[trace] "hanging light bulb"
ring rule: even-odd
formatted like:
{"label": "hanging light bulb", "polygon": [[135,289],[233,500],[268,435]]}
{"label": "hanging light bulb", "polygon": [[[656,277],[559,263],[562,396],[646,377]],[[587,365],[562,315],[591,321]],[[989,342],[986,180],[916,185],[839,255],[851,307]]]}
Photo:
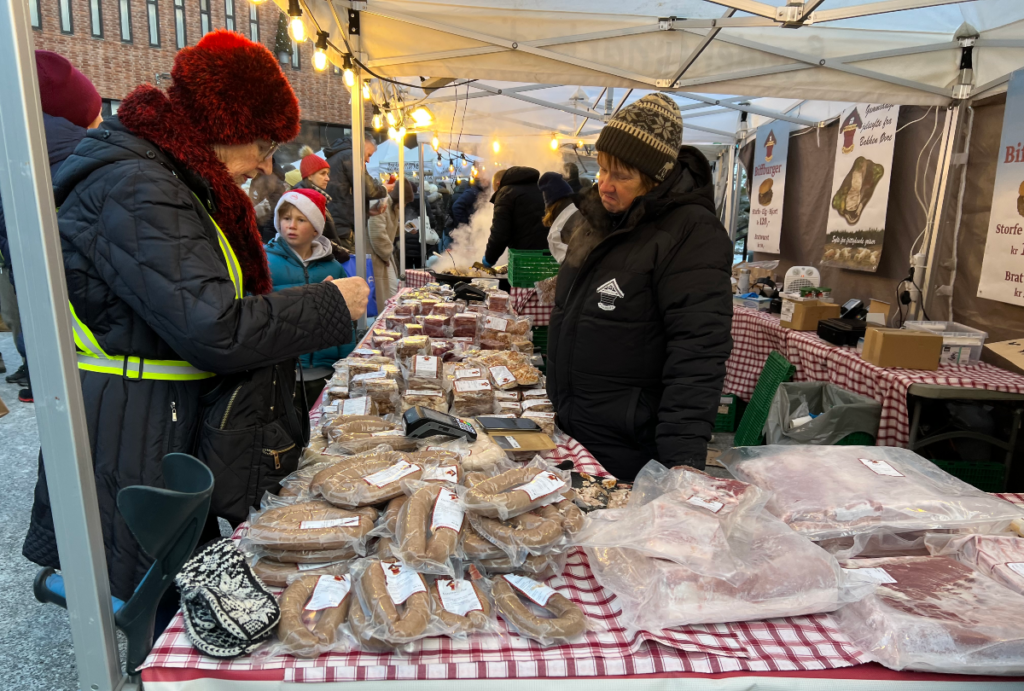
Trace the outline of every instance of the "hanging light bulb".
{"label": "hanging light bulb", "polygon": [[328,46],[327,41],[329,36],[328,32],[318,31],[313,57],[313,62],[314,68],[318,71],[324,71],[328,63],[328,57],[326,51]]}
{"label": "hanging light bulb", "polygon": [[550,142],[550,146],[552,150],[557,150],[559,147],[559,142],[557,138],[558,137],[553,137]]}
{"label": "hanging light bulb", "polygon": [[396,140],[398,139],[398,132],[394,126],[388,128],[388,135],[389,139]]}
{"label": "hanging light bulb", "polygon": [[436,153],[439,149],[439,140],[435,133],[431,141],[431,146]]}
{"label": "hanging light bulb", "polygon": [[371,95],[370,84],[369,80],[364,80],[362,88],[362,95],[364,100],[371,100]]}
{"label": "hanging light bulb", "polygon": [[385,114],[388,124],[392,127],[397,126],[398,122],[394,111],[390,109],[389,104],[385,103]]}
{"label": "hanging light bulb", "polygon": [[583,141],[582,140],[578,140],[577,145],[578,148],[584,148],[585,145]]}
{"label": "hanging light bulb", "polygon": [[466,158],[464,154],[463,154],[461,158],[461,167],[464,168],[468,165],[469,161]]}
{"label": "hanging light bulb", "polygon": [[372,126],[375,131],[379,131],[382,127],[383,123],[383,119],[381,114],[380,109],[376,104],[373,107]]}
{"label": "hanging light bulb", "polygon": [[498,141],[494,141],[492,147],[495,154],[499,153],[500,151],[500,145]]}
{"label": "hanging light bulb", "polygon": [[346,84],[351,90],[354,86],[355,82],[355,77],[353,69],[353,64],[350,55],[344,55],[343,71],[343,77]]}
{"label": "hanging light bulb", "polygon": [[417,128],[428,128],[433,123],[434,117],[431,111],[425,107],[421,106],[414,109],[411,114],[411,117]]}
{"label": "hanging light bulb", "polygon": [[471,169],[471,173],[473,178],[477,177],[479,172],[475,166],[474,165]]}
{"label": "hanging light bulb", "polygon": [[439,169],[441,169],[443,164],[441,154],[440,156],[440,152],[437,157],[436,166]]}
{"label": "hanging light bulb", "polygon": [[289,26],[292,39],[301,44],[305,38],[305,28],[302,19],[302,11],[299,5],[299,0],[289,0],[288,15],[292,18]]}
{"label": "hanging light bulb", "polygon": [[407,133],[406,128],[404,126],[397,128],[397,137],[395,141],[404,142]]}
{"label": "hanging light bulb", "polygon": [[455,173],[455,168],[454,164],[450,161],[449,168],[448,167],[449,173]]}

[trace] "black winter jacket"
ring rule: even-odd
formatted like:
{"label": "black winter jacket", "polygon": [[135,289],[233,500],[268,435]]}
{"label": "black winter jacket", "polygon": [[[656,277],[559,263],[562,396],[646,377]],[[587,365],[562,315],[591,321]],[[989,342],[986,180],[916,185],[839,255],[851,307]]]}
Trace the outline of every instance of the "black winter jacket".
{"label": "black winter jacket", "polygon": [[[55,195],[69,298],[76,312],[108,354],[141,356],[148,359],[184,360],[201,369],[223,375],[264,367],[312,351],[349,342],[352,320],[342,296],[333,284],[315,284],[237,300],[214,225],[203,205],[215,204],[206,182],[150,142],[130,134],[115,117],[89,133],[55,178]],[[116,508],[117,490],[130,485],[162,485],[161,460],[169,452],[194,453],[201,414],[200,397],[216,386],[221,377],[196,381],[131,380],[108,374],[80,371],[112,594],[127,601],[150,565]],[[41,565],[60,567],[45,476],[41,463],[30,527],[23,548],[24,556]],[[239,490],[215,468],[215,495]]]}
{"label": "black winter jacket", "polygon": [[[327,204],[327,210],[333,218],[335,227],[339,236],[343,240],[351,234],[354,227],[354,208],[352,143],[350,139],[338,139],[329,147],[324,150],[324,156],[330,167],[330,181],[327,186],[327,192],[331,199]],[[365,171],[365,167],[360,161],[359,170],[364,181],[368,212],[368,201],[383,198],[387,193],[387,189]]]}
{"label": "black winter jacket", "polygon": [[[604,210],[596,187],[582,197],[580,213],[570,220],[590,224],[586,231],[576,230],[565,262],[559,272],[556,299],[549,330],[548,392],[557,412],[559,425],[588,449],[614,476],[631,480],[647,461],[654,458],[669,466],[684,464],[703,469],[731,346],[731,246],[725,230],[715,215],[711,170],[703,154],[691,147],[682,147],[676,172],[646,196],[638,198],[618,222]],[[575,252],[590,236],[594,248],[588,252]]]}
{"label": "black winter jacket", "polygon": [[[73,152],[80,141],[85,137],[87,130],[74,124],[64,118],[52,116],[44,113],[43,117],[50,169],[52,178],[56,177],[57,172],[61,165]],[[2,204],[0,202],[0,256],[0,267],[12,265],[5,220]]]}
{"label": "black winter jacket", "polygon": [[453,195],[453,200],[451,212],[452,224],[452,228],[468,224],[474,212],[479,195],[483,191],[482,187],[476,184],[470,185],[463,183],[467,186]]}
{"label": "black winter jacket", "polygon": [[548,248],[547,237],[548,230],[542,223],[545,209],[543,195],[537,185],[540,175],[536,169],[518,166],[508,169],[502,178],[500,187],[491,200],[494,204],[494,213],[485,255],[487,263],[493,267],[507,248],[523,250],[542,250]]}

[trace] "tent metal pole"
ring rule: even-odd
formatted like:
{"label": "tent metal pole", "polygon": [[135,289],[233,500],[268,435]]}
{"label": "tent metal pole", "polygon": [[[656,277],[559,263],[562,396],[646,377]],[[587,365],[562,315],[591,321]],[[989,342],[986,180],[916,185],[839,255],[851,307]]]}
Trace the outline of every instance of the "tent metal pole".
{"label": "tent metal pole", "polygon": [[741,176],[737,173],[740,166],[738,156],[740,148],[743,144],[742,140],[737,139],[733,147],[734,152],[733,161],[733,183],[734,187],[733,191],[732,202],[730,232],[730,237],[734,242],[738,233],[738,218],[741,196]]}
{"label": "tent metal pole", "polygon": [[397,140],[399,156],[399,168],[397,182],[399,189],[399,216],[398,233],[400,245],[400,265],[398,274],[400,280],[405,280],[406,264],[405,212],[406,199],[405,198],[405,153],[404,138]]}
{"label": "tent metal pole", "polygon": [[964,106],[959,104],[947,110],[947,116],[940,148],[940,156],[937,166],[933,189],[930,217],[926,236],[922,247],[927,247],[924,274],[920,282],[921,295],[915,307],[915,314],[922,318],[930,296],[940,235],[941,224],[947,205],[947,198],[950,193],[950,179],[954,156],[954,150],[963,119]]}
{"label": "tent metal pole", "polygon": [[810,22],[819,23],[867,16],[904,10],[967,2],[969,0],[885,0],[885,1],[814,12],[810,17]]}
{"label": "tent metal pole", "polygon": [[544,84],[530,84],[522,86],[509,88],[503,88],[495,92],[472,93],[468,95],[446,96],[426,99],[422,102],[427,105],[455,101],[463,101],[468,99],[485,98],[501,95],[508,93],[516,93],[557,87],[562,85]]}
{"label": "tent metal pole", "polygon": [[564,106],[552,102],[523,95],[480,82],[474,82],[468,85],[476,89],[490,92],[499,95],[551,109],[559,110],[567,113],[598,120],[603,119],[603,115],[595,111],[586,111],[581,109]]}
{"label": "tent metal pole", "polygon": [[[725,99],[717,99],[687,92],[677,92],[672,95],[696,101],[705,105],[713,105],[742,112],[746,112],[754,114],[807,126],[818,126],[818,122],[771,109],[763,108],[752,104],[748,105],[737,105],[742,101],[749,100],[741,97]],[[695,114],[690,117],[696,117],[712,113]],[[695,106],[684,106],[680,108],[691,108]]]}
{"label": "tent metal pole", "polygon": [[7,67],[0,72],[0,188],[17,280],[29,361],[33,362],[32,381],[41,446],[45,462],[53,521],[65,582],[70,626],[81,689],[115,691],[126,687],[127,680],[121,670],[87,424],[76,357],[42,115],[27,2],[5,0],[0,3],[0,60]]}
{"label": "tent metal pole", "polygon": [[[364,122],[364,109],[362,97],[362,70],[356,64],[354,68],[356,88],[352,88],[350,97],[351,105],[353,191],[354,216],[353,225],[357,275],[365,280],[366,276],[367,223],[366,212],[367,207],[364,166],[366,133]],[[358,328],[363,331],[366,327],[366,314],[358,319]],[[349,40],[358,42],[360,36],[352,35]],[[358,50],[357,43],[352,43],[353,50]],[[375,295],[371,294],[368,299],[375,300]]]}
{"label": "tent metal pole", "polygon": [[418,142],[419,183],[420,211],[420,268],[425,269],[427,257],[426,246],[426,227],[427,223],[426,206],[426,185],[424,159],[424,148],[426,144]]}
{"label": "tent metal pole", "polygon": [[735,241],[735,232],[731,222],[731,215],[732,201],[734,194],[734,186],[735,154],[736,150],[735,141],[729,148],[726,164],[727,166],[727,178],[722,215],[722,221],[726,228],[729,234],[730,240]]}
{"label": "tent metal pole", "polygon": [[714,4],[739,10],[770,19],[775,19],[777,15],[777,8],[754,0],[707,0]]}
{"label": "tent metal pole", "polygon": [[[699,57],[715,38],[721,30],[721,27],[716,26],[707,32],[701,41],[684,61],[674,77],[668,80],[669,86],[674,86],[678,81]],[[723,19],[731,17],[736,12],[736,8],[729,8],[722,16]]]}

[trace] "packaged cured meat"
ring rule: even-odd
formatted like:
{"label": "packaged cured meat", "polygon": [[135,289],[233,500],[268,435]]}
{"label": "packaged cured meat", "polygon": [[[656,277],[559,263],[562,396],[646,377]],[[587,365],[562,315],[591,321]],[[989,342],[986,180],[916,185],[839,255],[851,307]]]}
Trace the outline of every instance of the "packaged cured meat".
{"label": "packaged cured meat", "polygon": [[531,340],[513,340],[510,346],[512,351],[525,354],[532,354],[536,348]]}
{"label": "packaged cured meat", "polygon": [[322,575],[300,574],[293,577],[279,597],[281,616],[274,639],[267,645],[254,652],[253,656],[257,659],[282,655],[292,655],[303,658],[312,658],[328,652],[348,651],[351,647],[350,641],[344,634],[343,626],[347,621],[352,600],[351,589],[351,578],[347,575]]}
{"label": "packaged cured meat", "polygon": [[486,302],[486,306],[489,311],[500,313],[509,312],[510,304],[510,297],[508,293],[504,291],[496,291],[488,294]]}
{"label": "packaged cured meat", "polygon": [[[374,402],[379,415],[388,415],[397,411],[400,405],[400,397],[398,381],[387,376],[387,372],[382,371],[377,373],[379,377],[361,379],[357,377],[350,386],[350,396],[355,397],[367,396]],[[369,377],[372,375],[360,375],[364,377]]]}
{"label": "packaged cured meat", "polygon": [[533,409],[529,409],[522,412],[521,417],[532,420],[539,425],[542,431],[549,436],[555,435],[555,413],[551,412],[541,412]]}
{"label": "packaged cured meat", "polygon": [[754,486],[736,480],[716,478],[682,469],[668,470],[653,460],[639,472],[628,507],[588,513],[583,529],[575,536],[575,542],[584,546],[597,581],[616,595],[622,607],[624,623],[629,627],[652,630],[699,623],[716,623],[802,615],[831,611],[871,590],[862,583],[849,584],[833,557],[764,510],[767,495]]}
{"label": "packaged cured meat", "polygon": [[249,520],[250,524],[240,545],[243,551],[250,551],[254,547],[274,548],[284,550],[327,550],[352,549],[363,554],[367,534],[374,528],[374,522],[364,514],[339,508],[320,499],[290,504],[284,504],[265,509],[251,511]]}
{"label": "packaged cured meat", "polygon": [[402,362],[402,370],[409,389],[418,389],[439,390],[442,385],[442,358],[430,355],[416,355]]}
{"label": "packaged cured meat", "polygon": [[517,417],[522,413],[522,406],[519,402],[509,401],[499,401],[499,407],[502,414],[511,414]]}
{"label": "packaged cured meat", "polygon": [[430,355],[429,342],[429,337],[422,335],[416,335],[403,338],[390,345],[388,349],[393,349],[393,357],[398,360],[406,359],[419,355]]}
{"label": "packaged cured meat", "polygon": [[374,348],[382,348],[388,344],[393,342],[398,339],[390,337],[391,336],[377,335],[376,334],[371,336],[371,342]]}
{"label": "packaged cured meat", "polygon": [[933,530],[993,533],[1003,531],[1021,512],[1012,505],[985,493],[952,476],[910,450],[900,448],[844,446],[784,446],[737,447],[720,457],[733,476],[774,493],[766,507],[793,529],[815,541],[828,541],[828,549],[845,558],[863,553],[884,554],[893,548],[903,552],[913,545],[923,546],[922,531]]}
{"label": "packaged cured meat", "polygon": [[385,317],[385,324],[388,331],[401,331],[403,325],[414,321],[414,316],[410,315],[406,315],[390,314]]}
{"label": "packaged cured meat", "polygon": [[554,306],[555,302],[555,296],[557,288],[557,274],[549,278],[538,281],[535,284],[539,304],[546,306]]}
{"label": "packaged cured meat", "polygon": [[409,482],[406,487],[411,494],[409,499],[401,508],[396,522],[394,555],[405,564],[421,573],[448,575],[453,578],[457,575],[452,560],[456,553],[465,521],[465,515],[457,494],[450,489],[435,483]]}
{"label": "packaged cured meat", "polygon": [[436,445],[438,449],[448,450],[457,454],[461,457],[462,466],[465,471],[491,471],[507,462],[507,455],[482,428],[476,421],[471,419],[469,423],[477,431],[477,439],[472,442],[462,438]]}
{"label": "packaged cured meat", "polygon": [[[464,476],[460,454],[454,451],[446,449],[440,446],[428,446],[423,450],[415,452],[409,454],[411,462],[424,466],[425,470],[420,480],[425,483],[442,484],[449,488],[460,484]],[[403,489],[407,494],[411,491],[408,486],[415,483],[410,483],[403,485]]]}
{"label": "packaged cured meat", "polygon": [[845,563],[843,567],[876,583],[875,592],[860,601],[846,605],[832,615],[840,631],[873,659],[889,668],[960,674],[1017,675],[1024,673],[1024,597],[964,564],[947,557],[890,557],[877,559],[856,559]]}
{"label": "packaged cured meat", "polygon": [[354,360],[362,359],[371,360],[382,357],[382,353],[376,349],[360,348],[352,351],[348,357]]}
{"label": "packaged cured meat", "polygon": [[423,324],[411,322],[410,323],[404,324],[402,328],[402,332],[404,337],[422,336],[425,335]]}
{"label": "packaged cured meat", "polygon": [[352,402],[352,409],[356,409],[361,412],[350,414],[343,413],[338,417],[322,426],[322,433],[328,440],[333,441],[357,435],[369,435],[376,432],[392,430],[396,429],[396,424],[374,415],[365,414],[361,411],[370,409],[371,398],[362,397],[358,399],[350,399],[344,402],[346,406]]}
{"label": "packaged cured meat", "polygon": [[453,400],[450,414],[461,417],[471,417],[493,413],[497,408],[492,387],[489,381],[485,379],[456,379],[453,385]]}
{"label": "packaged cured meat", "polygon": [[402,494],[401,480],[419,479],[423,471],[423,466],[411,462],[405,453],[393,451],[390,446],[382,445],[370,452],[359,454],[347,462],[333,465],[322,471],[311,481],[310,490],[335,505],[347,508],[354,508],[379,504]]}
{"label": "packaged cured meat", "polygon": [[529,555],[519,563],[505,555],[472,561],[480,571],[488,576],[512,573],[517,573],[527,575],[536,580],[543,581],[553,576],[560,575],[564,572],[567,559],[567,552],[559,551],[537,555]]}
{"label": "packaged cured meat", "polygon": [[451,336],[450,319],[443,315],[429,315],[421,318],[423,333],[429,337],[443,339]]}
{"label": "packaged cured meat", "polygon": [[546,399],[531,398],[523,401],[522,406],[524,413],[528,411],[540,413],[554,413],[553,403],[550,400]]}
{"label": "packaged cured meat", "polygon": [[515,402],[517,403],[521,400],[519,391],[510,390],[506,391],[495,391],[495,399],[500,402]]}
{"label": "packaged cured meat", "polygon": [[478,336],[478,331],[480,315],[473,312],[463,312],[452,317],[452,333],[453,337],[471,338],[474,339]]}
{"label": "packaged cured meat", "polygon": [[527,387],[534,387],[540,384],[540,372],[530,362],[529,356],[522,353],[507,351],[485,353],[478,359],[489,368],[500,367],[507,368],[516,381],[516,386]]}
{"label": "packaged cured meat", "polygon": [[540,388],[530,389],[522,392],[522,400],[539,399],[548,399],[548,397],[546,389]]}
{"label": "packaged cured meat", "polygon": [[374,559],[365,559],[353,563],[350,571],[365,619],[365,625],[360,632],[361,639],[377,639],[391,645],[400,645],[426,637],[443,633],[445,627],[438,617],[434,614],[426,581],[422,575],[399,561],[382,561]]}
{"label": "packaged cured meat", "polygon": [[514,388],[518,385],[515,377],[507,366],[500,366],[490,367],[488,371],[490,376],[490,380],[497,389],[506,390]]}
{"label": "packaged cured meat", "polygon": [[1024,538],[1011,534],[989,535],[954,535],[929,533],[925,538],[925,545],[932,556],[946,556],[968,565],[1000,584],[1024,596]]}
{"label": "packaged cured meat", "polygon": [[431,409],[446,414],[449,408],[447,400],[447,394],[443,391],[439,389],[435,390],[418,390],[408,389],[402,399],[402,411],[403,413],[413,407],[419,406]]}
{"label": "packaged cured meat", "polygon": [[417,301],[405,301],[395,306],[393,313],[394,315],[403,316],[414,316],[421,313],[421,304]]}
{"label": "packaged cured meat", "polygon": [[568,473],[552,466],[538,456],[528,465],[510,469],[491,477],[462,493],[463,503],[468,513],[504,520],[561,500],[571,489]]}
{"label": "packaged cured meat", "polygon": [[468,522],[476,534],[500,549],[513,566],[518,567],[531,555],[541,555],[559,551],[566,547],[565,533],[560,518],[552,515],[543,515],[537,511],[524,513],[504,520],[471,513],[467,516]]}
{"label": "packaged cured meat", "polygon": [[462,307],[458,302],[452,302],[442,302],[434,305],[430,313],[432,315],[440,315],[450,319],[463,310]]}
{"label": "packaged cured meat", "polygon": [[500,633],[500,629],[497,625],[496,612],[488,594],[489,585],[483,578],[474,580],[462,578],[438,577],[429,585],[434,610],[445,627],[445,635],[454,638],[466,638],[469,634],[489,632]]}
{"label": "packaged cured meat", "polygon": [[285,562],[279,562],[269,558],[262,558],[252,561],[251,566],[255,575],[266,585],[274,587],[284,587],[292,580],[302,576],[308,576],[317,577],[323,575],[331,577],[340,576],[347,573],[349,566],[349,562],[355,554],[347,559],[331,562],[304,564]]}
{"label": "packaged cured meat", "polygon": [[[580,639],[591,625],[578,605],[551,588],[526,576],[508,574],[495,578],[492,582],[492,596],[501,618],[521,636],[535,640],[543,646],[570,642]],[[543,614],[536,613],[535,608],[545,610]]]}
{"label": "packaged cured meat", "polygon": [[431,355],[443,358],[456,349],[456,343],[452,340],[444,340],[431,338],[430,351]]}

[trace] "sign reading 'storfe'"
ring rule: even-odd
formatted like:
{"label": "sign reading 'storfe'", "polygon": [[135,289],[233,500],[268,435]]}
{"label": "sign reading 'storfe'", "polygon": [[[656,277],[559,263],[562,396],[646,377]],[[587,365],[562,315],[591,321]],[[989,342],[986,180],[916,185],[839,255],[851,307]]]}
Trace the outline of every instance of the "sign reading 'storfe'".
{"label": "sign reading 'storfe'", "polygon": [[983,298],[1024,306],[1024,69],[1013,73],[1008,87],[1002,132],[984,257],[977,295]]}

